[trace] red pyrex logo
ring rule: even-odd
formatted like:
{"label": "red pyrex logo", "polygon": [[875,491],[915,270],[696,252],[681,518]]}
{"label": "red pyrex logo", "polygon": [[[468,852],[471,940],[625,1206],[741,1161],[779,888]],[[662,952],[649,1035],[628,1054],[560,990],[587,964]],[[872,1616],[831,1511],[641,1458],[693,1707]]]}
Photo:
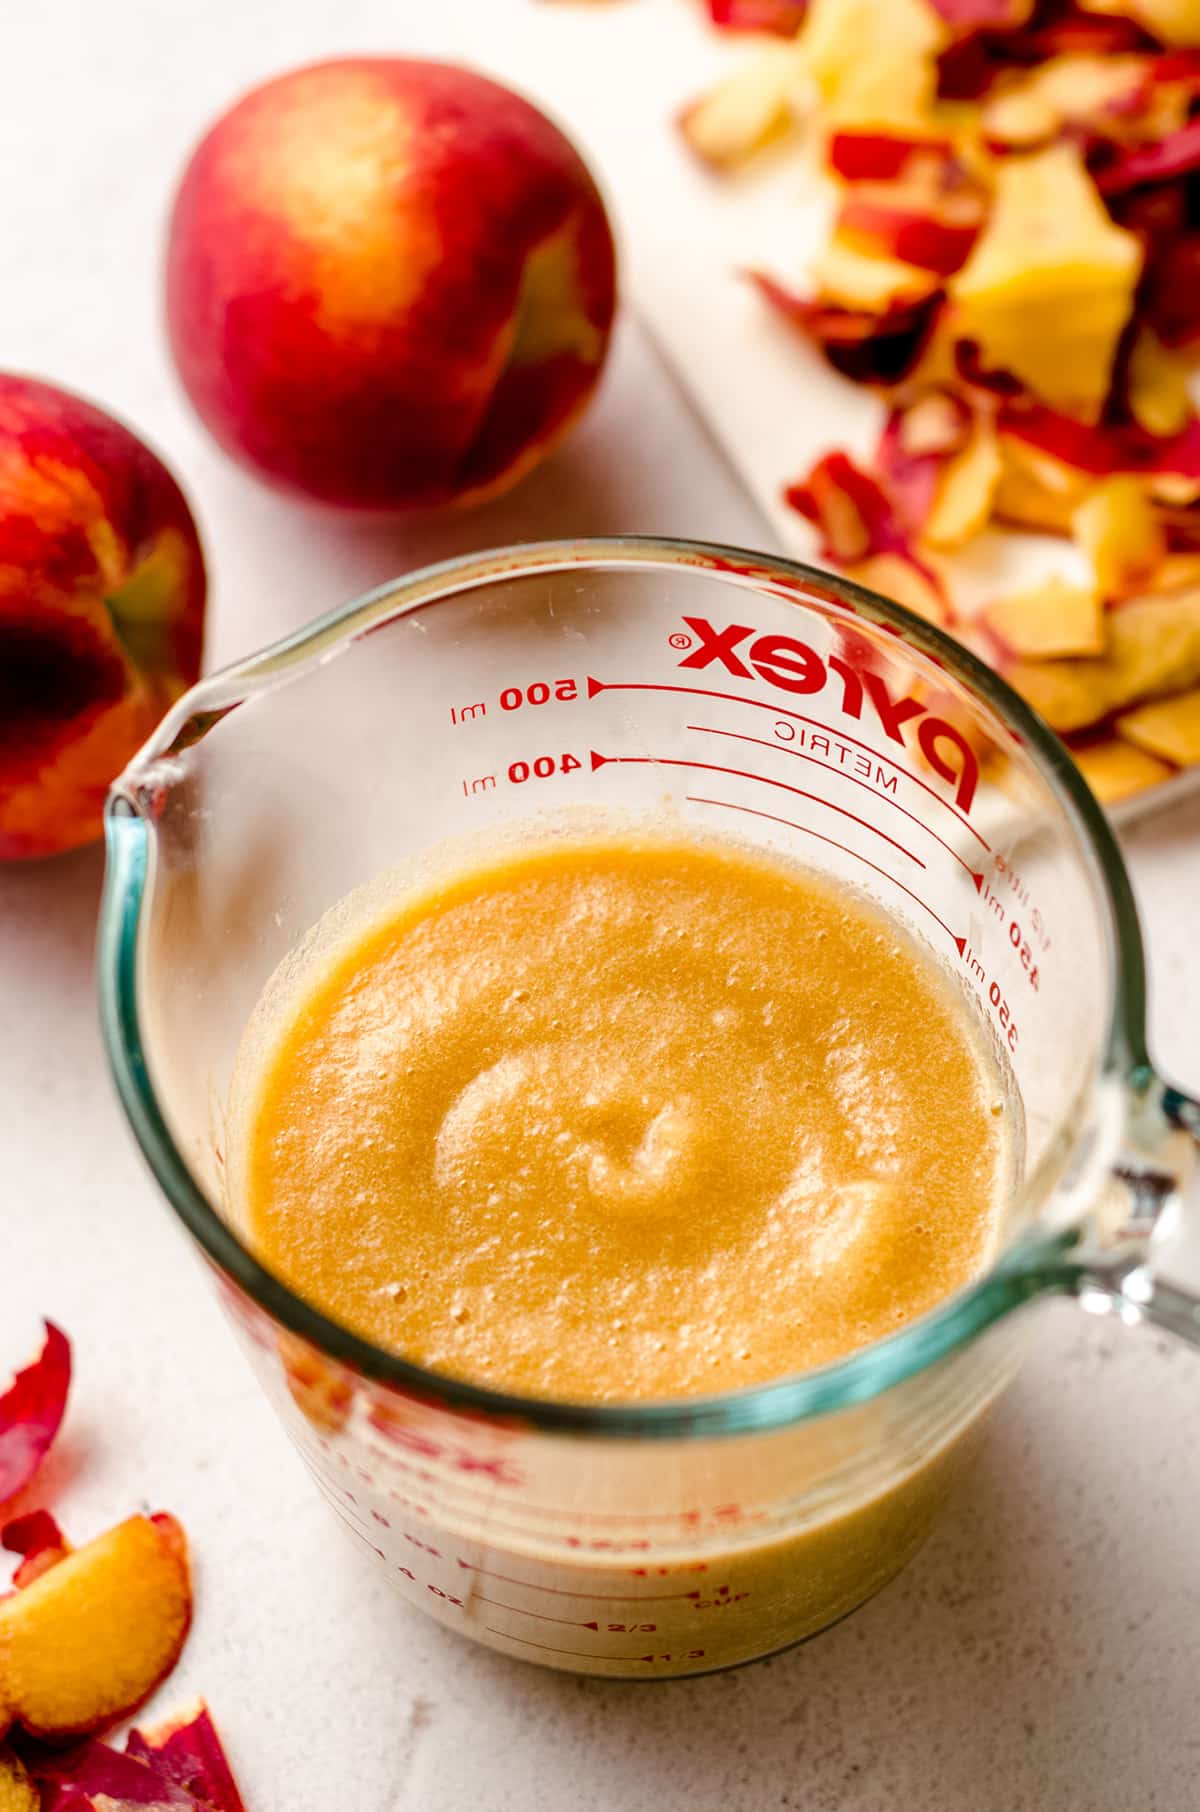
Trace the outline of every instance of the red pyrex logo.
{"label": "red pyrex logo", "polygon": [[[719,630],[703,617],[684,616],[682,620],[697,639],[697,646],[679,662],[680,669],[703,670],[718,662],[734,678],[751,680],[756,676],[789,693],[812,695],[822,692],[834,674],[842,690],[836,702],[843,715],[861,721],[868,700],[886,737],[905,747],[903,730],[914,725],[917,745],[932,770],[954,788],[956,805],[964,812],[969,812],[978,785],[979,769],[976,753],[962,733],[946,720],[929,712],[927,705],[910,696],[892,699],[880,674],[859,669],[838,655],[820,656],[810,645],[784,634],[758,635],[753,627],[733,623]],[[751,637],[755,637],[743,655],[739,650]]]}

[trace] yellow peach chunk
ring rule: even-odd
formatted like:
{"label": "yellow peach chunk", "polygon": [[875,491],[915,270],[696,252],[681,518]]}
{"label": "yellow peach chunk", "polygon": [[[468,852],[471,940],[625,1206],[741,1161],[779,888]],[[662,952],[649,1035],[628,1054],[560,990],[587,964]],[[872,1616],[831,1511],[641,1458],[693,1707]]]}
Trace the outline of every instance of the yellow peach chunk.
{"label": "yellow peach chunk", "polygon": [[1013,156],[997,162],[993,206],[988,220],[965,266],[949,283],[960,336],[978,342],[985,365],[1012,373],[1047,403],[1087,420],[1096,420],[1108,392],[1116,346],[1130,313],[1143,255],[1138,238],[1112,223],[1076,146],[1062,143],[1030,155]]}
{"label": "yellow peach chunk", "polygon": [[966,446],[949,460],[940,480],[932,509],[923,529],[923,539],[936,549],[953,549],[962,546],[983,529],[991,516],[1003,469],[995,432],[990,422],[979,422]]}
{"label": "yellow peach chunk", "polygon": [[1105,644],[1104,613],[1099,597],[1092,588],[1071,584],[1059,578],[1051,578],[1029,590],[1003,598],[989,606],[983,617],[989,629],[1012,653],[1024,657],[1044,659],[1101,654]]}
{"label": "yellow peach chunk", "polygon": [[1019,660],[1004,669],[1006,678],[1060,734],[1083,729],[1144,699],[1200,686],[1200,589],[1159,596],[1138,597],[1107,614],[1107,646],[1101,657],[1065,660]]}
{"label": "yellow peach chunk", "polygon": [[1161,783],[1170,777],[1173,771],[1165,762],[1116,738],[1072,750],[1071,754],[1093,793],[1102,804],[1111,805]]}
{"label": "yellow peach chunk", "polygon": [[858,251],[834,236],[818,251],[809,264],[811,280],[820,298],[866,313],[884,313],[894,302],[918,302],[933,294],[939,282],[936,276],[897,259],[873,256]]}
{"label": "yellow peach chunk", "polygon": [[1090,562],[1101,597],[1116,598],[1127,594],[1149,579],[1165,553],[1165,540],[1158,517],[1142,481],[1131,475],[1119,475],[1100,482],[1072,513],[1072,528],[1077,544]]}
{"label": "yellow peach chunk", "polygon": [[1187,382],[1187,369],[1181,357],[1164,346],[1149,328],[1143,327],[1137,333],[1131,349],[1127,376],[1129,408],[1140,426],[1155,436],[1168,436],[1179,432],[1192,416],[1193,410]]}
{"label": "yellow peach chunk", "polygon": [[0,1812],[38,1812],[42,1801],[28,1774],[19,1760],[9,1752],[0,1748]]}
{"label": "yellow peach chunk", "polygon": [[690,146],[703,160],[719,168],[734,168],[787,130],[803,110],[802,70],[793,44],[770,45],[684,109],[679,119],[680,129]]}
{"label": "yellow peach chunk", "polygon": [[1144,705],[1117,718],[1116,728],[1120,736],[1140,749],[1180,766],[1200,764],[1200,688]]}
{"label": "yellow peach chunk", "polygon": [[33,1734],[56,1739],[96,1731],[135,1710],[169,1672],[180,1652],[191,1617],[191,1592],[186,1539],[174,1517],[134,1516],[65,1558],[27,1587],[0,1599],[0,1731],[18,1722]]}
{"label": "yellow peach chunk", "polygon": [[936,589],[913,564],[897,554],[885,552],[842,567],[846,577],[900,604],[931,623],[942,626],[948,619],[948,612]]}
{"label": "yellow peach chunk", "polygon": [[1070,533],[1075,508],[1088,495],[1094,479],[1016,436],[1001,432],[997,440],[1001,471],[993,499],[993,516],[1010,525],[1066,535]]}
{"label": "yellow peach chunk", "polygon": [[928,127],[933,109],[937,77],[936,57],[949,38],[947,29],[927,0],[812,0],[799,41],[807,66],[824,100],[827,120],[838,127],[915,128]]}
{"label": "yellow peach chunk", "polygon": [[1153,35],[1168,44],[1178,46],[1200,46],[1200,3],[1196,0],[1089,0],[1088,10],[1097,13],[1108,13],[1133,19]]}

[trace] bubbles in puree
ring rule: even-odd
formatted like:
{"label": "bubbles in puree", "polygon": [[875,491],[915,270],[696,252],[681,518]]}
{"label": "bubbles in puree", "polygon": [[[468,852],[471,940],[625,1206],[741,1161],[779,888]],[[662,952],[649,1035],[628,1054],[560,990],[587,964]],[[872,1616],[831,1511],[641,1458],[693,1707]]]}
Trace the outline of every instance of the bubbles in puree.
{"label": "bubbles in puree", "polygon": [[965,997],[906,933],[856,894],[810,872],[730,843],[645,836],[597,841],[543,840],[405,899],[326,961],[308,967],[253,1065],[240,1065],[238,1207],[256,1250],[292,1287],[352,1329],[422,1365],[498,1389],[581,1402],[662,1399],[728,1390],[819,1366],[892,1331],[967,1281],[989,1258],[1007,1171],[1003,1080]]}

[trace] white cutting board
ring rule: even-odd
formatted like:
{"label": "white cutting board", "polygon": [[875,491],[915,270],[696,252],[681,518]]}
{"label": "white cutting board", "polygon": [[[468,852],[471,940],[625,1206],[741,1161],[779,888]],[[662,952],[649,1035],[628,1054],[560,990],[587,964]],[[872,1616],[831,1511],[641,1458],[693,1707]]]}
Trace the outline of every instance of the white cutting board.
{"label": "white cutting board", "polygon": [[[683,105],[754,53],[761,39],[713,30],[704,0],[527,0],[523,24],[501,51],[502,73],[534,95],[572,133],[602,179],[621,230],[626,302],[632,300],[715,440],[756,501],[775,546],[798,559],[817,561],[813,527],[783,502],[783,488],[834,447],[868,460],[882,424],[883,407],[874,396],[835,373],[796,329],[775,316],[743,273],[757,266],[801,288],[809,260],[828,232],[832,198],[800,134],[728,176],[711,172],[690,153],[674,121]],[[968,614],[988,600],[1053,574],[1082,579],[1088,576],[1076,549],[1060,538],[989,532],[944,563],[955,604]],[[1193,770],[1114,809],[1118,820],[1150,811],[1200,787],[1200,770]]]}

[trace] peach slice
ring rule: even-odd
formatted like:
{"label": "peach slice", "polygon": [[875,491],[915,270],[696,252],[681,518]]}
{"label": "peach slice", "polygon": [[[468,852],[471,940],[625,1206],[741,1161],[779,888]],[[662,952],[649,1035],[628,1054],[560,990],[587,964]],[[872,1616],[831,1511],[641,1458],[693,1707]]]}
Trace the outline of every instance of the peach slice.
{"label": "peach slice", "polygon": [[1200,685],[1200,589],[1157,596],[1142,596],[1107,614],[1108,638],[1105,653],[1098,658],[1066,660],[1019,660],[1005,669],[1005,676],[1060,734],[1083,729],[1150,697],[1181,691]]}
{"label": "peach slice", "polygon": [[1131,475],[1118,475],[1097,484],[1072,514],[1072,528],[1077,543],[1090,562],[1101,597],[1119,598],[1148,580],[1166,551],[1163,531],[1143,482]]}
{"label": "peach slice", "polygon": [[719,169],[730,169],[743,163],[753,154],[784,133],[802,112],[802,72],[793,46],[780,43],[766,47],[755,57],[731,73],[708,92],[685,107],[679,117],[679,127],[692,150],[707,163]]}
{"label": "peach slice", "polygon": [[0,1812],[39,1812],[41,1799],[30,1777],[21,1762],[7,1751],[0,1749]]}
{"label": "peach slice", "polygon": [[1200,689],[1193,690],[1142,706],[1117,718],[1116,729],[1121,737],[1141,750],[1180,766],[1200,764]]}
{"label": "peach slice", "polygon": [[932,509],[923,529],[923,539],[933,548],[947,550],[961,547],[985,527],[993,511],[1003,471],[995,430],[991,422],[984,419],[976,422],[966,446],[948,462],[940,477]]}
{"label": "peach slice", "polygon": [[1095,796],[1102,804],[1111,805],[1161,783],[1172,775],[1173,769],[1149,753],[1114,738],[1109,740],[1071,749],[1073,758]]}
{"label": "peach slice", "polygon": [[986,367],[1012,373],[1037,396],[1089,422],[1097,418],[1108,391],[1118,340],[1130,314],[1143,256],[1138,238],[1111,222],[1077,147],[1064,142],[1028,156],[1014,156],[997,162],[992,212],[968,261],[948,285],[962,338],[977,342]]}
{"label": "peach slice", "polygon": [[1095,590],[1052,577],[1029,590],[1003,598],[989,606],[984,613],[985,624],[1010,652],[1024,658],[1041,659],[1102,654],[1105,643],[1104,611]]}
{"label": "peach slice", "polygon": [[0,1505],[28,1486],[55,1438],[65,1411],[71,1376],[70,1344],[58,1328],[46,1321],[44,1345],[37,1359],[16,1375],[7,1391],[0,1398]]}
{"label": "peach slice", "polygon": [[175,1663],[189,1627],[192,1601],[186,1539],[180,1524],[170,1515],[134,1516],[63,1559],[28,1586],[0,1599],[0,1733],[19,1721],[31,1734],[57,1740],[98,1730],[133,1711],[153,1691]]}

